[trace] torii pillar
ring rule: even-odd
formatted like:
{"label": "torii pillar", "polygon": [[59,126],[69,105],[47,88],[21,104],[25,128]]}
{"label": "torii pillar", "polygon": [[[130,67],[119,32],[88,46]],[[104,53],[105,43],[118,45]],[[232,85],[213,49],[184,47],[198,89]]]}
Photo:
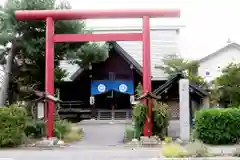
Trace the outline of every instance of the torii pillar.
{"label": "torii pillar", "polygon": [[[95,10],[91,11],[83,10],[24,10],[15,12],[17,20],[42,20],[46,21],[46,40],[45,71],[45,92],[53,96],[54,94],[54,43],[67,42],[75,42],[98,41],[142,41],[143,49],[143,93],[152,93],[151,80],[151,66],[150,43],[150,18],[155,18],[159,17],[168,18],[175,18],[180,17],[180,10],[176,9],[148,10],[136,10],[132,9],[130,10]],[[106,19],[108,18],[142,18],[143,20],[142,33],[126,33],[104,34],[54,34],[54,20],[66,20],[89,19]],[[48,137],[53,137],[54,113],[54,104],[52,101],[48,101],[45,105],[49,107],[48,114]],[[144,128],[144,136],[152,136],[152,108],[151,101],[147,104],[146,99],[145,102],[148,107],[148,112],[146,122]]]}

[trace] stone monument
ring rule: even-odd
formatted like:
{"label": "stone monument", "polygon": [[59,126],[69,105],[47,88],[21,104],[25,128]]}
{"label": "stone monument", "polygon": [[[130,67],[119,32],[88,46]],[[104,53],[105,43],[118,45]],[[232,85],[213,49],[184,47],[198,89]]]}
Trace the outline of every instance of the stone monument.
{"label": "stone monument", "polygon": [[180,116],[180,139],[183,141],[189,141],[190,139],[190,108],[189,95],[189,80],[187,79],[181,79],[179,82],[179,98]]}

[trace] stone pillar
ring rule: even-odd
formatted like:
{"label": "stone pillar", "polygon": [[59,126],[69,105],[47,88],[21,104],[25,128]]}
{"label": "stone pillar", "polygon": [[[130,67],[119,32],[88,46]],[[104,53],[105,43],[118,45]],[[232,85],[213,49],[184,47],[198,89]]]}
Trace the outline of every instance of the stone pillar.
{"label": "stone pillar", "polygon": [[189,102],[190,104],[189,98],[190,100],[189,93],[189,80],[187,79],[181,79],[179,82],[179,98],[180,116],[180,139],[183,141],[189,141],[190,139],[190,106]]}
{"label": "stone pillar", "polygon": [[202,101],[202,108],[210,108],[210,101],[208,96],[207,96],[203,98]]}

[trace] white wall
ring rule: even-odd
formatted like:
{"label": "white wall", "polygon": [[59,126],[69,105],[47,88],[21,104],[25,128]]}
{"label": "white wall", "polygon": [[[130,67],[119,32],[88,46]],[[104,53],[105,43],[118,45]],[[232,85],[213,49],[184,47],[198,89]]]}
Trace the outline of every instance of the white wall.
{"label": "white wall", "polygon": [[[167,55],[170,54],[174,54],[179,53],[178,31],[180,28],[180,26],[151,26],[151,36],[150,34],[151,48],[150,50],[151,54],[151,69],[153,80],[166,80],[169,76],[163,72],[163,71],[158,67],[162,65],[162,58]],[[138,41],[117,41],[118,44],[133,58],[141,65],[142,65],[142,42]],[[92,28],[94,31],[94,33],[141,33],[141,29],[140,26],[134,26],[136,27],[131,27],[127,28],[127,27],[105,28]]]}
{"label": "white wall", "polygon": [[[178,36],[178,31],[180,28],[180,26],[151,26],[151,36],[150,34],[151,42],[151,64],[152,80],[165,80],[169,77],[158,67],[162,65],[162,60],[163,56],[170,54],[177,53],[179,53]],[[138,41],[117,41],[118,44],[133,58],[141,65],[142,65],[142,42]],[[88,28],[90,29],[95,33],[101,34],[102,33],[140,33],[141,31],[141,27],[139,26],[135,26],[133,27],[116,27],[108,28],[102,27]],[[61,62],[61,63],[60,67],[66,69],[70,72],[68,76],[65,80],[70,80],[71,75],[76,71],[78,67],[68,63],[65,61],[66,62]]]}
{"label": "white wall", "polygon": [[[198,74],[203,77],[208,81],[209,81],[213,80],[221,75],[221,70],[231,63],[239,63],[240,61],[240,51],[238,48],[234,47],[228,47],[222,51],[217,55],[210,58],[200,63],[199,69],[198,70]],[[206,71],[210,72],[210,76],[206,76]]]}

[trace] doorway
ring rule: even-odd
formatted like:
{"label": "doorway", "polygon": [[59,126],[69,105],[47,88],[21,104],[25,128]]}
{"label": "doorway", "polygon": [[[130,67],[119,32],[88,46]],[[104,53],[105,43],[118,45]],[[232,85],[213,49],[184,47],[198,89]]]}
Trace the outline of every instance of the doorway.
{"label": "doorway", "polygon": [[129,94],[125,94],[118,92],[114,91],[110,91],[96,96],[95,99],[95,108],[97,112],[97,119],[113,119],[111,120],[120,119],[128,119],[130,118],[131,110],[130,96]]}

